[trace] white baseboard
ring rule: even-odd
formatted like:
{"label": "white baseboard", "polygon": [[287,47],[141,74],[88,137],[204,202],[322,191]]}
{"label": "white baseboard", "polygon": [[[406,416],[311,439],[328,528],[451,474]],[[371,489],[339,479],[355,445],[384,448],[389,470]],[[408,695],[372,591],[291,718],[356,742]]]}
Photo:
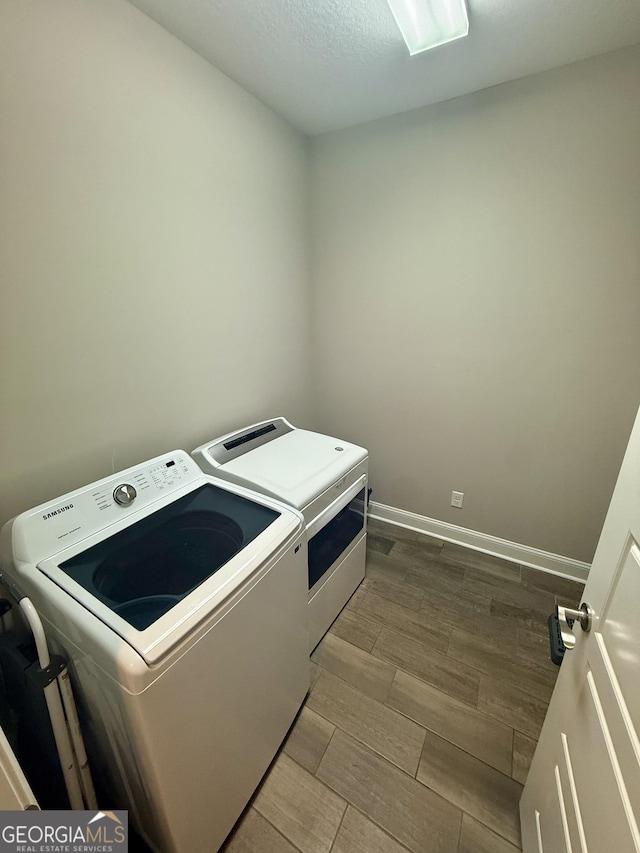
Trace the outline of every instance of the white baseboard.
{"label": "white baseboard", "polygon": [[368,514],[371,518],[426,534],[445,541],[459,544],[478,551],[523,565],[584,583],[588,576],[590,564],[509,541],[386,505],[370,500]]}

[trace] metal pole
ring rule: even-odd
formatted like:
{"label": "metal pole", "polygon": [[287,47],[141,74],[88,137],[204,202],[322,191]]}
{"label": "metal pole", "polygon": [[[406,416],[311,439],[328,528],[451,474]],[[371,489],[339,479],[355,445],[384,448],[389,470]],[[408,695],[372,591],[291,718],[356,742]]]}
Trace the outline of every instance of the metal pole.
{"label": "metal pole", "polygon": [[84,742],[77,713],[68,670],[66,665],[56,680],[61,694],[70,734],[78,765],[79,778],[87,810],[98,809],[95,792]]}
{"label": "metal pole", "polygon": [[[52,725],[54,737],[59,754],[60,762],[70,803],[72,809],[84,810],[84,806],[74,753],[68,730],[57,681],[53,680],[43,689]],[[37,650],[40,668],[45,671],[51,663],[48,647],[40,618],[32,603],[27,597],[22,597],[19,602],[21,608],[33,632]]]}

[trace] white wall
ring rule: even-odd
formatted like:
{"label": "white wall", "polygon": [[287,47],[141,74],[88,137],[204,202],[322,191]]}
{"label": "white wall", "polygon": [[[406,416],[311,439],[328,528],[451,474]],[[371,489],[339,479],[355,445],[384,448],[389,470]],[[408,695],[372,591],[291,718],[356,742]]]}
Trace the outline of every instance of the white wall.
{"label": "white wall", "polygon": [[[308,282],[308,141],[124,0],[3,0],[0,10],[0,505],[0,519],[94,479],[180,445],[187,449],[225,430],[278,413],[370,447],[376,500],[578,559],[590,560],[640,395],[639,276],[640,169],[639,50],[631,49],[394,118],[321,137],[312,144],[313,312]],[[452,488],[466,492],[463,511],[448,507]],[[313,314],[313,360],[308,338]]]}
{"label": "white wall", "polygon": [[[318,395],[318,427],[369,446],[374,500],[572,558],[591,560],[640,397],[640,109],[640,51],[635,48],[507,84],[430,108],[316,138],[312,150],[315,387]],[[448,506],[453,489],[466,493],[462,511]]]}
{"label": "white wall", "polygon": [[187,449],[235,426],[282,413],[303,424],[310,414],[307,255],[307,146],[301,135],[132,6],[121,0],[4,0],[0,6],[0,347],[0,432],[1,438],[0,521],[25,508],[179,445]]}

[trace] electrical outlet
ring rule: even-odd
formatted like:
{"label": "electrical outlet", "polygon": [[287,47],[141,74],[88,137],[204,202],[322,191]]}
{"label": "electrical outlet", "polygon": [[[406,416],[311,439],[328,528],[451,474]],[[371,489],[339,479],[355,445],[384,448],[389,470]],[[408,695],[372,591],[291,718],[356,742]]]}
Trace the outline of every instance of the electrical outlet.
{"label": "electrical outlet", "polygon": [[463,505],[464,493],[456,491],[452,491],[451,496],[451,506],[458,508],[462,508]]}

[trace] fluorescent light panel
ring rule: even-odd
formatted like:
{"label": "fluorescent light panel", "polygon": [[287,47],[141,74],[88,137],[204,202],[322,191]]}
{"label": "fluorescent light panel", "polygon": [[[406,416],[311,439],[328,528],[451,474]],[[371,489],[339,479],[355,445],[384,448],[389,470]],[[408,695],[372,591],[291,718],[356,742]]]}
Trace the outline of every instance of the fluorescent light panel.
{"label": "fluorescent light panel", "polygon": [[469,26],[465,0],[387,0],[389,6],[410,52],[413,55],[468,35]]}

